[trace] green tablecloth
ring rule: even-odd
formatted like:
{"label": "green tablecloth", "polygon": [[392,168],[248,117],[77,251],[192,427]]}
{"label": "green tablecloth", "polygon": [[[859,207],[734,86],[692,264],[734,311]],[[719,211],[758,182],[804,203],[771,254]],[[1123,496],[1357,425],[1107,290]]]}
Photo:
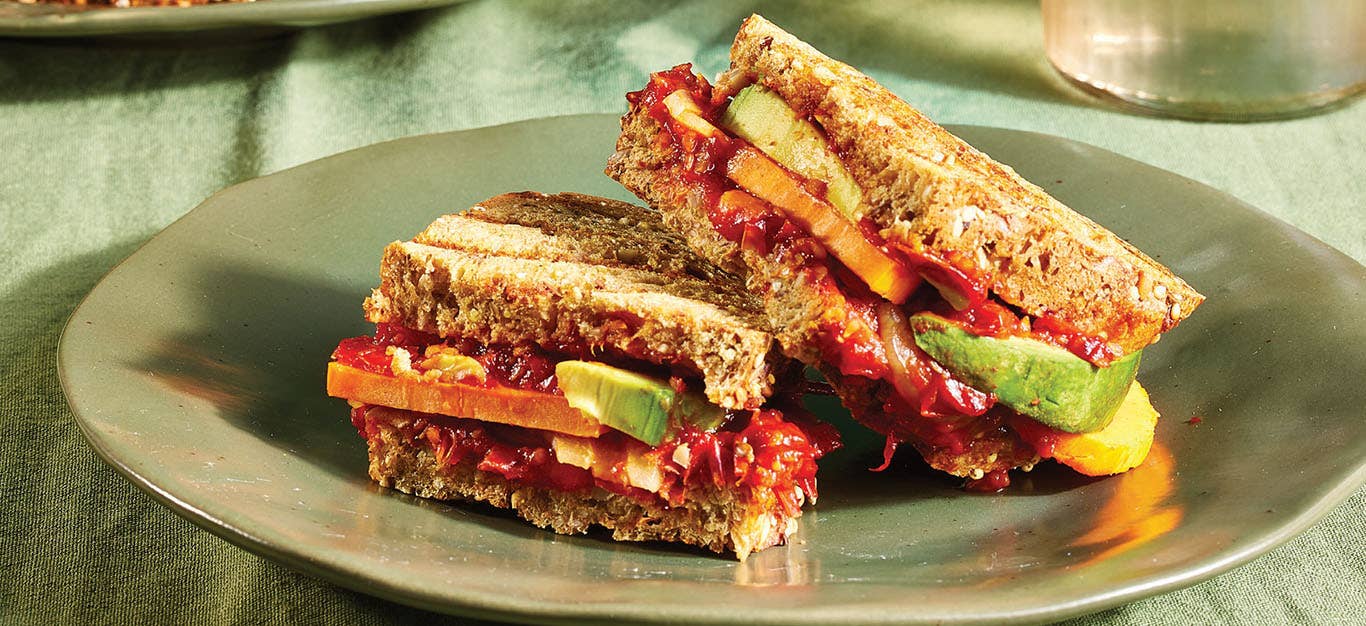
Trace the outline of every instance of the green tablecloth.
{"label": "green tablecloth", "polygon": [[[4,514],[0,518],[0,622],[383,622],[431,619],[425,613],[331,586],[238,549],[177,517],[123,480],[83,443],[61,393],[55,368],[55,350],[64,320],[100,276],[160,229],[224,186],[347,149],[388,139],[559,114],[620,111],[623,93],[641,85],[646,72],[691,59],[710,75],[724,67],[728,42],[741,18],[756,10],[871,74],[939,121],[1035,130],[1089,142],[1208,183],[1291,223],[1362,261],[1366,259],[1366,102],[1307,119],[1247,125],[1202,124],[1134,116],[1096,105],[1055,78],[1042,58],[1037,2],[998,0],[988,2],[856,3],[837,10],[817,2],[764,6],[754,3],[473,3],[254,40],[156,42],[0,40],[0,232],[7,257],[0,265],[0,456]],[[1082,619],[1080,623],[1360,623],[1366,616],[1366,491],[1361,490],[1314,528],[1266,557],[1203,584]]]}

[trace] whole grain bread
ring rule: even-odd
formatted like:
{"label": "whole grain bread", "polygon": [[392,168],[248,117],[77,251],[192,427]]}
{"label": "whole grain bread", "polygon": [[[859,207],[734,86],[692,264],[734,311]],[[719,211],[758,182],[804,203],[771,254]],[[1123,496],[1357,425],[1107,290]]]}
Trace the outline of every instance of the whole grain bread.
{"label": "whole grain bread", "polygon": [[1067,207],[1011,170],[954,136],[864,74],[825,55],[756,14],[744,21],[731,47],[731,69],[718,81],[723,90],[733,90],[755,81],[778,93],[797,111],[805,114],[822,129],[865,195],[860,217],[871,221],[886,239],[949,261],[970,274],[983,276],[992,294],[1032,316],[1046,316],[1069,323],[1086,334],[1107,339],[1127,352],[1142,348],[1189,315],[1204,298],[1167,269],[1109,231]]}
{"label": "whole grain bread", "polygon": [[745,489],[710,487],[697,491],[679,506],[649,503],[596,488],[588,492],[568,492],[513,484],[498,474],[479,470],[471,459],[458,464],[440,464],[426,440],[405,435],[403,428],[416,414],[396,409],[373,407],[366,411],[366,430],[375,434],[367,438],[370,476],[381,485],[426,498],[484,502],[499,508],[510,509],[535,525],[563,534],[582,534],[595,525],[608,529],[617,541],[665,541],[686,543],[722,553],[733,552],[742,561],[750,552],[782,543],[795,526],[795,518],[786,517],[776,508],[745,500]]}
{"label": "whole grain bread", "polygon": [[367,320],[394,323],[425,332],[503,343],[533,342],[551,349],[571,347],[610,351],[694,371],[702,377],[709,400],[727,408],[758,408],[772,392],[776,377],[784,375],[790,364],[775,346],[760,305],[737,278],[706,263],[662,225],[658,212],[621,202],[577,194],[546,195],[529,192],[496,196],[462,213],[442,217],[409,242],[394,242],[386,248],[381,265],[381,284],[365,302]]}
{"label": "whole grain bread", "polygon": [[845,319],[853,315],[844,296],[837,291],[822,289],[821,280],[825,267],[793,266],[769,255],[742,248],[739,244],[724,238],[710,225],[706,200],[701,190],[678,175],[676,161],[657,148],[655,138],[666,131],[658,121],[639,108],[632,108],[622,119],[622,133],[606,170],[607,174],[661,213],[666,226],[683,235],[691,248],[711,263],[743,276],[749,289],[760,296],[771,328],[786,354],[814,367],[825,360],[817,338],[822,323],[826,318]]}

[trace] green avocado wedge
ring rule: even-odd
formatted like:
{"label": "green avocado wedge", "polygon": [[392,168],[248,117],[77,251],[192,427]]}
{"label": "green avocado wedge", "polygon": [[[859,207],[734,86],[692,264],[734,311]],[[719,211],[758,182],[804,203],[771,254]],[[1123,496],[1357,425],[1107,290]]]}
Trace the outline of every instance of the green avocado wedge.
{"label": "green avocado wedge", "polygon": [[668,429],[671,417],[687,421],[704,430],[717,428],[725,417],[725,410],[709,402],[700,394],[691,392],[679,393],[664,381],[599,362],[569,360],[556,364],[558,384],[570,405],[603,424],[653,446],[659,445]]}
{"label": "green avocado wedge", "polygon": [[720,118],[719,125],[752,144],[766,155],[786,168],[808,179],[822,181],[826,186],[826,199],[849,220],[856,221],[863,192],[828,143],[823,133],[813,124],[800,116],[777,94],[756,84],[746,87],[736,94]]}
{"label": "green avocado wedge", "polygon": [[911,316],[910,323],[917,345],[962,381],[977,389],[994,393],[1001,403],[1052,428],[1073,433],[1095,432],[1109,424],[1136,375],[1142,350],[1127,355],[1104,368],[1098,367],[1062,348],[1024,337],[999,338],[976,336],[935,314],[921,313]]}

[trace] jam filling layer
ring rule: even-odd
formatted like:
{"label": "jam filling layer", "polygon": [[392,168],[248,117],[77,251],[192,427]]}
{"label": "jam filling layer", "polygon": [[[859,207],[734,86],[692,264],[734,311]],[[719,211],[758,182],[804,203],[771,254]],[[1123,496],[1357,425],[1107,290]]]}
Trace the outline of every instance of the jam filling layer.
{"label": "jam filling layer", "polygon": [[[803,414],[789,420],[778,410],[737,411],[714,433],[686,426],[653,449],[619,433],[610,432],[592,441],[594,462],[585,467],[560,461],[571,442],[558,433],[432,414],[402,412],[403,419],[392,419],[395,410],[361,404],[353,409],[351,421],[365,439],[376,441],[386,420],[403,437],[430,451],[441,466],[471,465],[478,470],[496,474],[515,484],[572,492],[599,488],[646,503],[679,506],[704,489],[738,489],[743,499],[764,507],[777,506],[788,516],[795,516],[804,502],[816,500],[816,460],[840,445],[836,430]],[[643,471],[655,474],[647,489],[634,485],[630,476]]]}
{"label": "jam filling layer", "polygon": [[[585,356],[589,352],[581,349],[578,354],[550,351],[534,344],[488,344],[470,339],[447,338],[389,323],[378,323],[374,336],[359,336],[342,340],[332,354],[332,360],[374,374],[414,376],[487,388],[498,387],[563,395],[557,384],[555,369],[557,363]],[[670,368],[627,356],[596,353],[590,359],[663,379],[673,379],[675,385],[700,389],[701,384],[692,373],[678,368]]]}

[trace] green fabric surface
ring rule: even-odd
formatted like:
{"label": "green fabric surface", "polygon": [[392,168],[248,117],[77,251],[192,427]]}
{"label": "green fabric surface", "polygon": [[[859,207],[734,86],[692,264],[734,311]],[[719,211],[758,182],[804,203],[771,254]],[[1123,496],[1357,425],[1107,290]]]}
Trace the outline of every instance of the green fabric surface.
{"label": "green fabric surface", "polygon": [[[102,275],[152,235],[224,186],[344,150],[408,135],[467,128],[552,115],[623,110],[622,94],[643,84],[645,73],[691,59],[710,76],[725,66],[728,45],[740,18],[757,10],[838,58],[860,67],[940,122],[982,124],[1050,133],[1098,145],[1225,190],[1363,261],[1366,257],[1366,103],[1358,102],[1315,117],[1254,125],[1194,123],[1119,113],[1069,89],[1043,61],[1037,2],[985,0],[976,2],[777,4],[746,2],[625,3],[479,2],[261,38],[51,41],[0,39],[0,236],[7,250],[0,268],[0,455],[4,513],[0,521],[0,622],[388,623],[445,619],[333,586],[240,550],[179,518],[125,481],[93,453],[79,434],[56,379],[55,351],[64,320]],[[1366,491],[1360,490],[1314,528],[1260,559],[1201,584],[1074,621],[1078,624],[1365,623],[1366,607]]]}

